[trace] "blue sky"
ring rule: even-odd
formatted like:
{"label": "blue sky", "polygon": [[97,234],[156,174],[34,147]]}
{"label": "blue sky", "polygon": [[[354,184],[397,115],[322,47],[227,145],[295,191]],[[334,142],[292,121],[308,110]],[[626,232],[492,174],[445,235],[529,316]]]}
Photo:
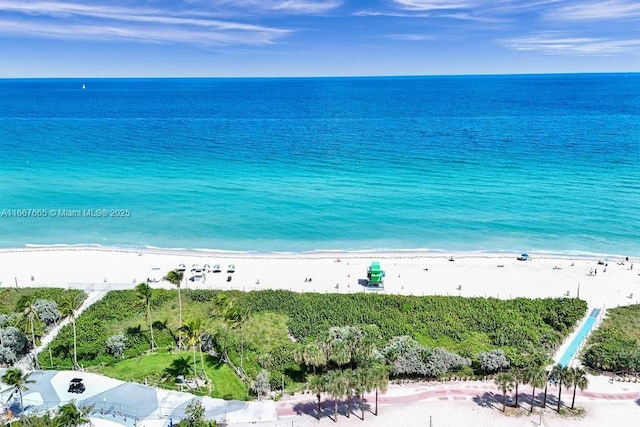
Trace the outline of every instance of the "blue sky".
{"label": "blue sky", "polygon": [[640,71],[640,0],[327,0],[0,0],[0,77],[209,76],[311,76],[473,74]]}

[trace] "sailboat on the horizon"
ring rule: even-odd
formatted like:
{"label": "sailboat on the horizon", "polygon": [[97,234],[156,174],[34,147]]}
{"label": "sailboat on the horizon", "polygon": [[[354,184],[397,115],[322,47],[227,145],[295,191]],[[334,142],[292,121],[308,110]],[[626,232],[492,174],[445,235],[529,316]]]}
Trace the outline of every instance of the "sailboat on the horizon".
{"label": "sailboat on the horizon", "polygon": [[83,82],[82,87],[82,89],[85,90],[86,88],[86,86]]}

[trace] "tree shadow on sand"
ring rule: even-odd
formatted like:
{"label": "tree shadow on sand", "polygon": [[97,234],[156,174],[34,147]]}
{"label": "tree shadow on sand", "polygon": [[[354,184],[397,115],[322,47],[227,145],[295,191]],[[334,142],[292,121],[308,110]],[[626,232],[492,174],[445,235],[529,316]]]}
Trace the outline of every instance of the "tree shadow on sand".
{"label": "tree shadow on sand", "polygon": [[[301,402],[294,405],[293,409],[297,415],[305,415],[317,420],[318,416],[318,403],[309,401],[307,402]],[[334,400],[328,400],[322,402],[320,406],[320,419],[325,418],[333,419],[334,415]],[[348,410],[348,406],[346,402],[342,402],[338,401],[338,417],[347,415]],[[354,412],[353,410],[355,405],[352,405],[352,416]]]}
{"label": "tree shadow on sand", "polygon": [[[479,406],[487,408],[494,408],[502,411],[503,405],[503,396],[501,393],[485,392],[483,394],[475,396],[471,399]],[[519,392],[518,406],[526,410],[530,410],[531,400],[531,395],[521,394]],[[546,400],[546,407],[554,409],[557,408],[558,401],[555,395],[548,393]],[[542,406],[544,394],[541,392],[536,394],[534,408],[538,409],[543,407]],[[515,407],[515,396],[507,394],[506,399],[506,407]],[[640,406],[640,398],[635,402]],[[563,402],[560,406],[566,406]]]}
{"label": "tree shadow on sand", "polygon": [[502,395],[491,392],[485,392],[480,395],[474,396],[471,400],[481,407],[488,408],[497,408],[501,409],[502,401]]}

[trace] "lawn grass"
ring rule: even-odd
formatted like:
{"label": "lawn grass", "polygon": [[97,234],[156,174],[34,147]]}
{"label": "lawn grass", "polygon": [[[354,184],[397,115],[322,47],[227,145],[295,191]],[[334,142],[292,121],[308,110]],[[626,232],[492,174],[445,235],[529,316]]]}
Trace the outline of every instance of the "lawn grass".
{"label": "lawn grass", "polygon": [[[175,378],[165,375],[165,369],[171,366],[172,362],[181,357],[185,357],[191,361],[193,356],[193,352],[160,353],[149,354],[113,363],[107,366],[101,366],[94,368],[97,373],[124,381],[138,382],[170,389],[179,390],[179,385],[175,384]],[[225,364],[220,364],[216,358],[209,356],[205,356],[205,370],[213,385],[211,397],[232,400],[248,400],[248,395],[247,389],[234,373],[230,367]],[[200,368],[200,359],[198,355],[197,360],[198,371]],[[185,388],[185,391],[192,391]]]}
{"label": "lawn grass", "polygon": [[220,398],[227,400],[249,400],[250,398],[246,387],[238,378],[231,368],[227,365],[223,363],[219,363],[217,359],[209,356],[205,361],[207,376],[212,379],[214,386],[211,397]]}

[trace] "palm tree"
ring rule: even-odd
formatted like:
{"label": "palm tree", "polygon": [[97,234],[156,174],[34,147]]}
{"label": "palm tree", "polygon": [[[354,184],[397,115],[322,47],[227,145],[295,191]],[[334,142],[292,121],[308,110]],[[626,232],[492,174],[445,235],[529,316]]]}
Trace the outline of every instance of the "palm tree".
{"label": "palm tree", "polygon": [[350,418],[352,402],[353,397],[354,393],[358,395],[360,394],[361,385],[362,377],[362,373],[358,370],[348,369],[342,371],[347,385],[346,390],[346,394],[348,407],[346,417]]}
{"label": "palm tree", "polygon": [[173,270],[168,272],[164,279],[172,284],[177,287],[178,293],[179,318],[179,322],[178,329],[179,333],[178,348],[181,348],[182,344],[182,337],[181,333],[182,323],[182,313],[181,290],[181,283],[184,277],[184,273]]}
{"label": "palm tree", "polygon": [[378,392],[386,392],[389,380],[388,372],[384,365],[380,364],[375,364],[370,368],[372,385],[375,389],[375,410],[374,415],[377,416],[378,414]]}
{"label": "palm tree", "polygon": [[574,409],[576,390],[578,387],[582,391],[588,387],[588,379],[586,373],[583,369],[579,368],[571,368],[569,372],[570,372],[569,378],[572,386],[574,387],[571,407],[572,411]]}
{"label": "palm tree", "polygon": [[494,380],[497,387],[502,391],[503,395],[503,412],[507,411],[506,410],[506,392],[512,390],[515,384],[515,381],[512,374],[504,372],[500,372],[502,373],[497,374]]}
{"label": "palm tree", "polygon": [[244,343],[243,328],[245,324],[249,319],[250,315],[250,309],[248,308],[241,311],[237,321],[237,326],[239,327],[241,340],[241,354],[240,369],[243,370],[244,352]]}
{"label": "palm tree", "polygon": [[14,388],[9,398],[10,399],[16,394],[14,393],[18,393],[20,398],[20,408],[22,412],[24,408],[23,399],[23,391],[28,390],[27,384],[34,383],[35,381],[29,379],[31,373],[23,373],[21,369],[13,367],[7,369],[5,373],[2,377],[2,382]]}
{"label": "palm tree", "polygon": [[90,419],[89,416],[94,406],[87,406],[80,408],[73,401],[64,405],[59,408],[56,416],[54,419],[54,423],[56,427],[79,427],[90,423]]}
{"label": "palm tree", "polygon": [[328,359],[333,362],[338,366],[343,366],[347,364],[351,361],[351,352],[348,344],[344,340],[340,339],[335,339],[329,338],[329,342],[327,344],[329,351],[328,355]]}
{"label": "palm tree", "polygon": [[201,342],[201,337],[204,332],[202,319],[193,319],[179,329],[183,332],[185,332],[187,340],[193,352],[193,369],[194,375],[197,375],[196,356],[196,348],[199,347],[200,351],[202,372],[204,373],[204,365],[202,353]]}
{"label": "palm tree", "polygon": [[35,369],[38,369],[38,362],[36,354],[36,341],[35,334],[34,319],[38,317],[38,315],[35,309],[35,298],[32,296],[25,296],[18,301],[18,306],[21,312],[21,318],[27,320],[28,322],[31,333],[33,355],[34,359],[34,363]]}
{"label": "palm tree", "polygon": [[319,343],[315,342],[307,344],[303,347],[301,357],[303,363],[308,366],[312,366],[314,375],[316,374],[316,368],[326,365],[327,361],[327,356],[324,350]]}
{"label": "palm tree", "polygon": [[136,293],[138,297],[138,305],[144,306],[149,327],[150,333],[150,341],[151,351],[154,352],[155,350],[155,343],[153,334],[153,330],[151,314],[151,301],[153,293],[153,289],[146,283],[139,283],[135,288]]}
{"label": "palm tree", "polygon": [[360,328],[361,333],[355,343],[355,347],[353,351],[352,359],[360,366],[367,366],[371,360],[372,357],[376,351],[376,343],[381,338],[380,335],[379,328],[375,325],[365,325]]}
{"label": "palm tree", "polygon": [[74,356],[73,363],[73,369],[79,369],[77,358],[77,334],[75,318],[76,312],[80,306],[78,296],[79,295],[68,293],[62,301],[59,309],[62,315],[66,317],[70,317],[72,325],[73,331],[73,352]]}
{"label": "palm tree", "polygon": [[37,413],[33,413],[26,415],[21,413],[19,423],[15,424],[16,425],[26,426],[43,427],[54,427],[54,421],[51,417],[50,412],[45,411],[41,414]]}
{"label": "palm tree", "polygon": [[563,386],[570,387],[569,376],[569,368],[558,364],[553,366],[551,373],[551,377],[556,381],[559,388],[558,395],[558,400],[557,409],[558,413],[560,412],[561,400],[561,394]]}
{"label": "palm tree", "polygon": [[546,404],[547,396],[549,381],[551,377],[551,372],[549,371],[545,368],[546,381],[545,382],[544,394],[542,408],[546,408]]}
{"label": "palm tree", "polygon": [[227,298],[225,294],[218,294],[217,298],[216,307],[212,313],[214,315],[222,318],[224,325],[223,346],[220,357],[220,362],[228,358],[227,351],[227,341],[228,331],[240,316],[240,310],[234,305],[236,300]]}
{"label": "palm tree", "polygon": [[361,368],[354,371],[355,377],[355,387],[356,391],[360,397],[361,409],[361,419],[364,420],[365,414],[365,401],[364,394],[371,391],[375,386],[375,382],[374,377],[376,374],[373,368],[366,367],[368,368]]}
{"label": "palm tree", "polygon": [[321,394],[327,391],[327,379],[326,375],[314,375],[316,374],[310,376],[308,382],[309,388],[312,392],[316,394],[318,407],[317,412],[317,419],[320,420],[321,414]]}
{"label": "palm tree", "polygon": [[327,390],[330,395],[334,401],[334,422],[337,422],[338,404],[339,399],[343,398],[349,391],[348,386],[348,380],[344,372],[339,370],[334,370],[327,373]]}
{"label": "palm tree", "polygon": [[[535,392],[536,388],[540,388],[547,383],[548,375],[544,367],[536,365],[532,365],[525,370],[525,381],[532,386],[531,401],[531,405],[530,412],[533,412],[535,400]],[[546,397],[546,391],[545,394]]]}
{"label": "palm tree", "polygon": [[518,400],[518,391],[519,383],[525,383],[526,381],[525,373],[523,369],[519,368],[515,368],[512,373],[513,379],[514,379],[515,389],[515,401],[514,403],[515,407],[519,407]]}

